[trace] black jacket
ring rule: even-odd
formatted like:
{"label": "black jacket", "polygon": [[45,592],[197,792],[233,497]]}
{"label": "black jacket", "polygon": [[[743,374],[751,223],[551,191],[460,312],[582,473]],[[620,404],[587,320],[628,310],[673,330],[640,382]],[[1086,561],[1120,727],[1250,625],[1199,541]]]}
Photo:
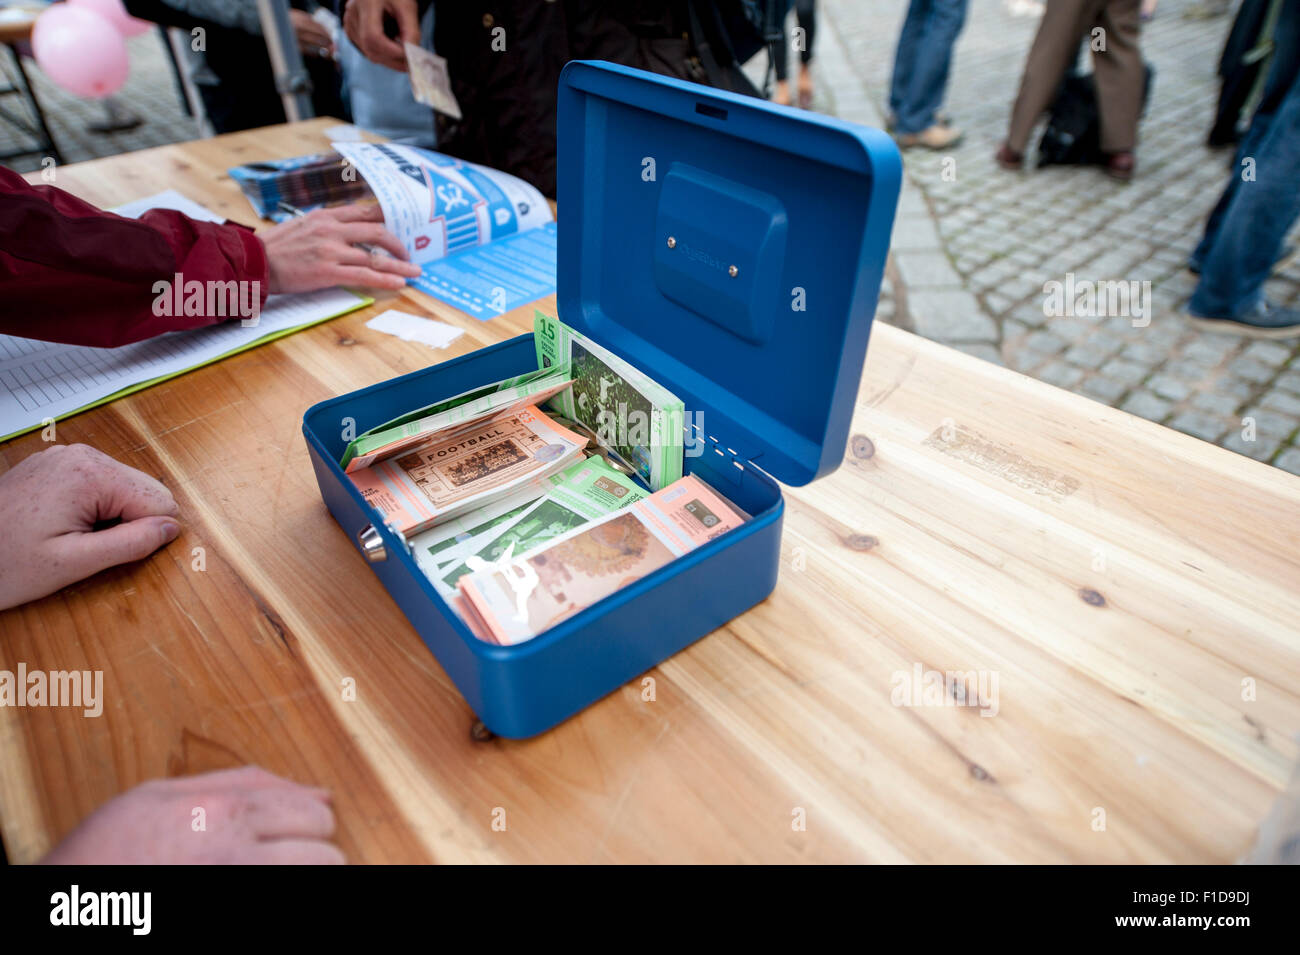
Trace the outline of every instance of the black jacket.
{"label": "black jacket", "polygon": [[464,118],[460,123],[437,117],[439,149],[452,155],[507,171],[536,185],[544,194],[554,197],[556,180],[556,93],[560,71],[571,58],[605,60],[756,95],[738,64],[762,46],[761,34],[744,15],[741,0],[558,0],[549,3],[536,0],[423,0],[422,11],[434,2],[434,50],[447,60],[452,86]]}

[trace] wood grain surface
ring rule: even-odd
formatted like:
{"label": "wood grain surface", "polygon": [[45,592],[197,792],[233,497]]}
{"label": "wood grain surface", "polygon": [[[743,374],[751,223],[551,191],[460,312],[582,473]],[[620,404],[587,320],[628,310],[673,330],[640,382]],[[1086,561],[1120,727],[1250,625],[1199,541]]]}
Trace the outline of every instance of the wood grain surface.
{"label": "wood grain surface", "polygon": [[[251,764],[334,790],[342,847],[353,862],[664,861],[739,862],[1229,862],[1241,857],[1296,761],[1300,713],[1300,479],[881,324],[874,328],[849,448],[836,474],[788,493],[780,584],[769,600],[645,675],[633,682],[549,733],[525,742],[472,739],[474,716],[320,501],[299,425],[309,404],[487,345],[530,328],[529,308],[483,324],[411,290],[372,306],[59,423],[59,441],[88,443],[165,481],[180,501],[183,535],[158,554],[0,616],[0,669],[102,669],[106,704],[99,719],[65,708],[0,708],[0,826],[12,861],[33,861],[103,801],[146,779]],[[172,187],[236,220],[252,222],[252,211],[224,170],[240,162],[319,151],[328,119],[111,157],[59,169],[57,185],[107,206]],[[461,325],[468,333],[442,352],[365,329],[369,316],[391,306]],[[912,700],[899,697],[915,671],[967,671],[985,679],[982,698]],[[1,469],[44,447],[35,433],[0,446]]]}
{"label": "wood grain surface", "polygon": [[[0,44],[15,44],[30,40],[39,9],[33,9],[29,11],[14,11],[9,15],[13,18],[0,21]],[[28,16],[19,16],[25,12]]]}

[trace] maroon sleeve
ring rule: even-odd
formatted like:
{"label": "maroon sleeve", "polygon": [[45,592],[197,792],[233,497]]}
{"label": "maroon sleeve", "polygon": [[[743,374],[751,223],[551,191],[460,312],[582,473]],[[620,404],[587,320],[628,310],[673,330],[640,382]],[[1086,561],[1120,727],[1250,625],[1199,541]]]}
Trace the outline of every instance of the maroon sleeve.
{"label": "maroon sleeve", "polygon": [[[200,222],[172,210],[151,210],[136,221],[107,212],[52,186],[31,186],[19,175],[0,166],[0,333],[57,342],[113,347],[174,330],[199,327],[243,315],[254,302],[259,313],[267,295],[268,265],[263,244],[249,229],[238,225]],[[180,280],[183,292],[176,296],[173,287]]]}

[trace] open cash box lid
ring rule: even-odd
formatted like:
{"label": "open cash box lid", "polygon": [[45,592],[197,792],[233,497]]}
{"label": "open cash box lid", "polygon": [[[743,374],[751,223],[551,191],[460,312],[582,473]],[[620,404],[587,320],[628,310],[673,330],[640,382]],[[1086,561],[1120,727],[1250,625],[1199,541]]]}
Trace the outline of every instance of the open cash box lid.
{"label": "open cash box lid", "polygon": [[900,188],[901,164],[895,144],[880,131],[610,63],[575,61],[564,67],[558,88],[558,302],[560,319],[634,364],[682,398],[691,421],[741,465],[749,461],[786,484],[802,485],[839,467],[847,439]]}

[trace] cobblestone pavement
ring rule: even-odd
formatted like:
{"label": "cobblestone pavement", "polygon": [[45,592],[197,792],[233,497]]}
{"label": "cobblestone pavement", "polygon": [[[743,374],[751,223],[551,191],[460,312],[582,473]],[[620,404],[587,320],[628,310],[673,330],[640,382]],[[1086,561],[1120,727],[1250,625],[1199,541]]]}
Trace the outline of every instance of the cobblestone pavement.
{"label": "cobblestone pavement", "polygon": [[[1300,341],[1255,342],[1193,330],[1179,312],[1195,286],[1185,262],[1230,171],[1231,151],[1211,151],[1204,144],[1218,92],[1215,70],[1230,18],[1192,19],[1185,15],[1193,0],[1163,0],[1143,34],[1143,53],[1156,69],[1153,93],[1141,131],[1137,177],[1129,184],[1113,182],[1096,169],[1057,167],[1008,174],[992,158],[1001,141],[1037,17],[1011,14],[1028,4],[1003,0],[971,0],[966,26],[957,44],[946,108],[967,136],[959,148],[945,153],[906,152],[906,178],[892,245],[891,289],[880,315],[921,334],[1300,475]],[[903,0],[822,0],[814,54],[818,108],[870,125],[882,125],[896,40],[907,5]],[[1152,307],[1147,327],[1135,327],[1133,318],[1045,317],[1044,283],[1075,281],[1150,281]],[[1300,302],[1300,262],[1294,256],[1267,285],[1269,297],[1286,304]]]}
{"label": "cobblestone pavement", "polygon": [[[103,104],[69,95],[53,84],[29,57],[23,63],[65,162],[76,162],[196,138],[197,126],[186,113],[160,32],[155,30],[127,40],[131,68],[126,84],[115,98],[125,112],[135,113],[143,122],[133,129],[109,133],[94,133],[88,125],[103,121],[107,112]],[[6,122],[0,121],[0,154],[33,145],[33,140]],[[24,172],[40,169],[41,156],[30,155],[6,162],[7,167]],[[0,71],[11,84],[15,75],[8,51],[0,51]],[[0,103],[8,110],[26,115],[17,97],[5,97]]]}

